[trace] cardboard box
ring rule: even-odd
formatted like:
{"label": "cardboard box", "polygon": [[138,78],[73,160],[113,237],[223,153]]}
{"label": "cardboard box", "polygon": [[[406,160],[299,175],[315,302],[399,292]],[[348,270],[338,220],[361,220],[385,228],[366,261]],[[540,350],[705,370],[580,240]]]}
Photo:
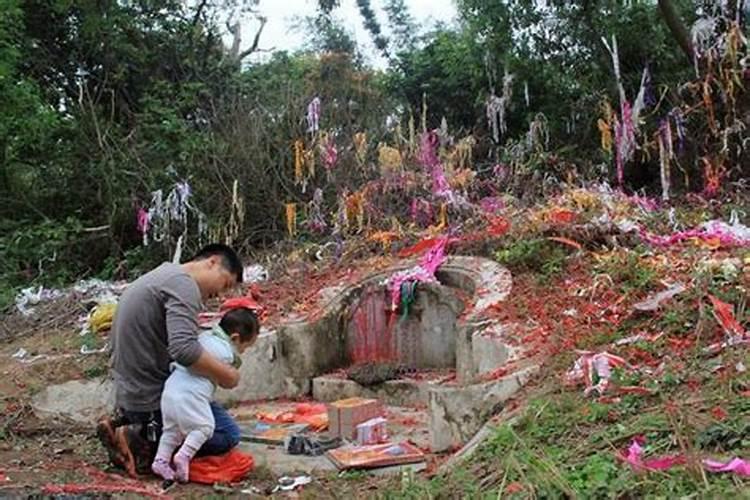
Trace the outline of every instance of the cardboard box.
{"label": "cardboard box", "polygon": [[371,419],[356,426],[356,440],[359,445],[368,445],[385,443],[388,439],[387,430],[387,420],[382,417],[376,417],[378,418]]}
{"label": "cardboard box", "polygon": [[334,437],[340,437],[344,439],[353,440],[356,438],[356,426],[371,419],[384,415],[382,406],[378,400],[355,397],[337,401],[329,404],[328,408],[329,434]]}

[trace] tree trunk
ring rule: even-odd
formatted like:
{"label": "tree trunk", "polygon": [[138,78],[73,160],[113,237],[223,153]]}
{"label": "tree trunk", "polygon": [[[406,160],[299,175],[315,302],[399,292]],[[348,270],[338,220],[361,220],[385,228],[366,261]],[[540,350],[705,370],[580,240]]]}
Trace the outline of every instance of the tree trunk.
{"label": "tree trunk", "polygon": [[662,16],[674,37],[692,64],[693,58],[693,50],[690,35],[672,0],[658,0],[658,5]]}

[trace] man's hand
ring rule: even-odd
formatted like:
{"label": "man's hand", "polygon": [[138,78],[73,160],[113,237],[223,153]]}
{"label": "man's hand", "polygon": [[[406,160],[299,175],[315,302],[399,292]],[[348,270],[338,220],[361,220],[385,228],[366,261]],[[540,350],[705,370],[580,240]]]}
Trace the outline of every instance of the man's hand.
{"label": "man's hand", "polygon": [[189,366],[190,371],[194,373],[208,378],[221,387],[227,389],[231,389],[237,386],[240,378],[239,371],[231,366],[223,363],[209,353],[204,350],[199,357],[193,364]]}

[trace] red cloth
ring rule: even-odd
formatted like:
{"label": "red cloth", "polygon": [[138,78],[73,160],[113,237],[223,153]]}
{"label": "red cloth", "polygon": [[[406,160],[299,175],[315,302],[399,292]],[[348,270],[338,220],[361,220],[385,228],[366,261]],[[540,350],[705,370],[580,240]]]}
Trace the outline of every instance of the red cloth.
{"label": "red cloth", "polygon": [[242,297],[236,297],[228,299],[224,301],[220,308],[220,312],[226,312],[233,309],[246,308],[254,311],[257,313],[263,312],[263,307],[253,298],[249,296],[244,296]]}
{"label": "red cloth", "polygon": [[193,459],[190,464],[189,479],[192,482],[206,484],[238,482],[243,479],[252,469],[254,465],[253,457],[234,448],[224,455],[200,457]]}
{"label": "red cloth", "polygon": [[296,405],[294,411],[270,412],[261,412],[256,415],[260,421],[270,423],[304,423],[309,424],[314,431],[320,431],[325,430],[328,426],[328,421],[327,408],[325,404],[301,403]]}

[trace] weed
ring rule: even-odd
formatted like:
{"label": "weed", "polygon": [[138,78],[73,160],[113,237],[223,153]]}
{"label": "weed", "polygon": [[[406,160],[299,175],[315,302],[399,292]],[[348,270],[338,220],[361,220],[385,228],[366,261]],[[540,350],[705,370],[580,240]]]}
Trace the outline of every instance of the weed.
{"label": "weed", "polygon": [[566,251],[558,245],[542,239],[521,239],[496,252],[495,257],[498,262],[509,267],[514,272],[530,272],[538,275],[542,278],[549,278],[559,274],[563,270],[565,260],[567,256]]}
{"label": "weed", "polygon": [[108,373],[107,365],[97,365],[85,369],[83,373],[87,379],[91,379],[98,378],[104,376]]}
{"label": "weed", "polygon": [[614,283],[618,283],[623,293],[644,292],[652,289],[656,282],[657,275],[654,269],[644,262],[640,254],[635,251],[628,251],[614,253],[599,261],[595,267],[596,274],[606,274],[612,279]]}

